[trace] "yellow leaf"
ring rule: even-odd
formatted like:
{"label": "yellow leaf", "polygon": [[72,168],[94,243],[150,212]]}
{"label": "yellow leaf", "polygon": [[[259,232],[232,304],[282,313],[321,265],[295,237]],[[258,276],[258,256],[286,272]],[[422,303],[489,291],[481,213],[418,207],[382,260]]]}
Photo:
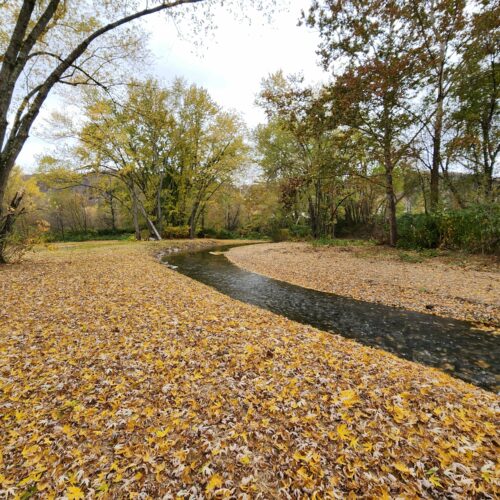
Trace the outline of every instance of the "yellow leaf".
{"label": "yellow leaf", "polygon": [[342,402],[345,406],[349,407],[360,401],[359,397],[355,391],[351,389],[347,390],[341,391],[340,396]]}
{"label": "yellow leaf", "polygon": [[217,488],[220,488],[222,485],[222,479],[220,475],[219,474],[215,474],[213,475],[212,475],[206,487],[206,492],[210,492]]}
{"label": "yellow leaf", "polygon": [[431,475],[429,478],[429,480],[433,485],[434,486],[439,488],[440,486],[441,488],[441,484],[439,480],[435,475]]}
{"label": "yellow leaf", "polygon": [[341,425],[337,426],[337,433],[341,440],[345,440],[349,439],[350,432],[346,425],[344,424],[339,424]]}
{"label": "yellow leaf", "polygon": [[300,461],[305,459],[306,457],[307,456],[303,455],[298,451],[296,451],[293,455],[293,459],[297,461]]}
{"label": "yellow leaf", "polygon": [[109,489],[109,487],[108,483],[104,482],[100,484],[100,486],[96,489],[99,491],[104,492],[102,493],[107,493]]}
{"label": "yellow leaf", "polygon": [[404,464],[400,462],[396,462],[394,465],[395,468],[399,471],[406,474],[410,473],[410,471]]}
{"label": "yellow leaf", "polygon": [[85,498],[83,491],[78,487],[74,486],[70,486],[66,491],[66,493],[68,500],[81,500]]}
{"label": "yellow leaf", "polygon": [[250,457],[246,455],[239,459],[239,462],[244,465],[248,465],[251,461]]}
{"label": "yellow leaf", "polygon": [[368,442],[367,442],[363,444],[363,447],[366,452],[369,453],[372,451],[373,447],[372,443]]}

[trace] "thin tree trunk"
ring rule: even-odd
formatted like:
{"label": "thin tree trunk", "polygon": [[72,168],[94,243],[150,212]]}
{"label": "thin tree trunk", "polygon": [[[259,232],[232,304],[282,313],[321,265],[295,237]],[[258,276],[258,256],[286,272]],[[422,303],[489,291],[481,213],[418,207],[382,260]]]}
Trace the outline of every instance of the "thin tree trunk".
{"label": "thin tree trunk", "polygon": [[161,194],[164,176],[163,172],[160,176],[159,185],[157,191],[156,210],[157,224],[157,228],[160,234],[162,233],[163,229],[162,213],[161,200]]}
{"label": "thin tree trunk", "polygon": [[114,204],[114,200],[113,196],[110,196],[110,207],[111,217],[112,227],[112,231],[115,232],[117,228],[116,227],[116,216]]}
{"label": "thin tree trunk", "polygon": [[193,207],[189,221],[189,235],[190,239],[194,239],[196,235],[196,226],[198,217],[197,216],[199,205],[197,202]]}
{"label": "thin tree trunk", "polygon": [[392,246],[396,246],[397,241],[398,237],[397,229],[396,208],[396,200],[394,192],[392,172],[392,168],[387,170],[386,171],[386,196],[388,212],[389,230],[389,244]]}
{"label": "thin tree trunk", "polygon": [[137,197],[135,191],[135,185],[131,187],[132,207],[132,214],[136,240],[141,240],[141,235],[139,223],[138,218],[138,206]]}
{"label": "thin tree trunk", "polygon": [[443,62],[441,65],[438,80],[436,103],[436,111],[433,130],[433,148],[431,169],[430,182],[430,211],[436,211],[439,205],[439,174],[441,162],[441,147],[444,112],[444,91],[443,87],[444,73],[444,47],[441,48]]}

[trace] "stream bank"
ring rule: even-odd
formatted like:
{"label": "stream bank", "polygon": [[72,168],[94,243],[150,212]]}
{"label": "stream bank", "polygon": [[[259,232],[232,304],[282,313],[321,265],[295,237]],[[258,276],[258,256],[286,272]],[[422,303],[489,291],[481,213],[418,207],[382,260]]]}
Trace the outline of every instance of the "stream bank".
{"label": "stream bank", "polygon": [[[438,368],[454,376],[491,391],[498,391],[500,375],[500,337],[479,331],[470,322],[436,316],[354,299],[298,286],[244,270],[229,261],[223,251],[231,250],[231,246],[217,248],[217,252],[207,250],[170,255],[168,261],[177,271],[214,288],[230,297],[265,309],[302,323],[355,340],[365,345],[380,348],[406,359]],[[255,249],[260,250],[267,245],[258,245]],[[243,247],[237,250],[247,250],[252,247]]]}

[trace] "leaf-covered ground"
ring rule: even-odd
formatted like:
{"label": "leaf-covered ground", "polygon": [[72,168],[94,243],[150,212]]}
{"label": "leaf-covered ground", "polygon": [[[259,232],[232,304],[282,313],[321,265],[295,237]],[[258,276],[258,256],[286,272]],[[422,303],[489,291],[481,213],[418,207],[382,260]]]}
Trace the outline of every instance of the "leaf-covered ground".
{"label": "leaf-covered ground", "polygon": [[306,287],[350,297],[364,301],[380,303],[391,306],[479,323],[484,329],[493,330],[500,328],[500,271],[493,258],[469,256],[460,262],[457,258],[440,257],[414,262],[406,262],[400,258],[419,258],[413,255],[383,247],[368,246],[356,247],[314,247],[307,243],[279,243],[232,248],[227,256],[231,261],[248,270]]}
{"label": "leaf-covered ground", "polygon": [[151,255],[162,247],[150,244],[82,244],[39,253],[23,264],[0,268],[0,497],[130,498],[221,497],[302,498],[475,497],[494,497],[498,470],[497,397],[438,372],[291,321],[228,298],[157,263]]}

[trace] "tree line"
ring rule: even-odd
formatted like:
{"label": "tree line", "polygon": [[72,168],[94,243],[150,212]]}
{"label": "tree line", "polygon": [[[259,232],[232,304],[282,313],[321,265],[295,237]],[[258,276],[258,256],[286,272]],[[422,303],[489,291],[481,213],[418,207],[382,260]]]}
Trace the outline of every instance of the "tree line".
{"label": "tree line", "polygon": [[[306,85],[303,75],[285,75],[281,70],[263,79],[256,103],[264,109],[268,120],[249,133],[238,115],[220,108],[205,89],[178,79],[165,86],[154,80],[130,80],[123,91],[113,90],[114,61],[141,55],[141,29],[126,28],[131,21],[162,10],[173,13],[184,4],[211,3],[190,1],[160,2],[143,11],[126,2],[100,6],[93,23],[83,23],[79,13],[54,0],[40,3],[19,0],[2,7],[0,118],[0,207],[0,254],[17,215],[26,210],[17,188],[25,183],[14,165],[45,99],[56,85],[88,88],[82,96],[83,119],[76,126],[61,114],[55,128],[74,137],[72,150],[40,160],[37,191],[30,178],[28,190],[52,228],[64,233],[70,228],[132,228],[136,238],[174,234],[192,237],[217,228],[233,233],[287,234],[298,237],[331,238],[339,234],[374,236],[396,246],[399,238],[408,239],[408,217],[401,223],[403,213],[429,215],[430,226],[442,212],[482,207],[476,214],[495,214],[498,203],[497,159],[500,148],[498,120],[498,69],[500,5],[492,1],[415,0],[314,0],[299,22],[320,32],[318,53],[331,81],[321,85]],[[259,178],[244,173],[252,164],[262,172]]]}
{"label": "tree line", "polygon": [[[341,206],[344,219],[360,218],[366,223],[382,210],[388,225],[388,243],[396,245],[398,237],[398,205],[420,186],[421,210],[428,214],[449,207],[465,208],[472,203],[496,203],[495,167],[500,149],[498,118],[499,45],[498,41],[500,10],[498,3],[423,0],[412,2],[396,1],[326,0],[314,2],[308,12],[302,14],[302,23],[318,28],[321,38],[320,53],[324,67],[334,74],[333,83],[317,87],[305,86],[300,77],[278,73],[265,80],[258,100],[268,115],[268,123],[257,130],[257,142],[265,171],[269,177],[281,179],[283,207],[297,221],[305,213],[314,237],[333,234]],[[377,191],[384,191],[384,205],[380,206]]]}

